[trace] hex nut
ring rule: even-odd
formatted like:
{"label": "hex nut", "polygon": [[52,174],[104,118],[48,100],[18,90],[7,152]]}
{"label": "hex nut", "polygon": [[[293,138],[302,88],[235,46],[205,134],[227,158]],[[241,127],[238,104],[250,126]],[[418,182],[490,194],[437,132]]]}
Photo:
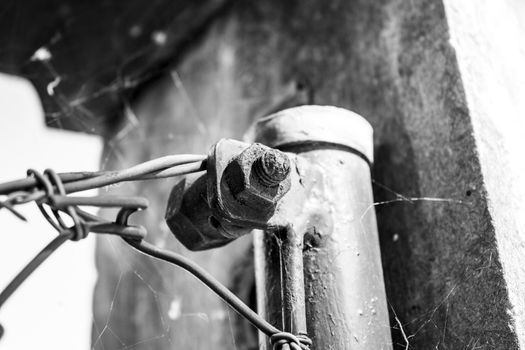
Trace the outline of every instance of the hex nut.
{"label": "hex nut", "polygon": [[232,241],[235,237],[224,235],[224,231],[219,231],[215,225],[209,219],[213,217],[210,209],[205,199],[206,195],[206,175],[199,175],[195,176],[191,174],[182,179],[173,187],[169,197],[165,215],[165,220],[168,226],[179,242],[180,242],[187,248],[194,251],[209,249],[222,246]]}
{"label": "hex nut", "polygon": [[291,185],[290,174],[290,160],[286,154],[277,150],[268,147],[261,144],[256,143],[251,145],[238,155],[229,163],[224,172],[224,178],[227,188],[238,203],[247,209],[243,214],[251,216],[255,214],[262,220],[272,215],[279,200],[289,191]]}

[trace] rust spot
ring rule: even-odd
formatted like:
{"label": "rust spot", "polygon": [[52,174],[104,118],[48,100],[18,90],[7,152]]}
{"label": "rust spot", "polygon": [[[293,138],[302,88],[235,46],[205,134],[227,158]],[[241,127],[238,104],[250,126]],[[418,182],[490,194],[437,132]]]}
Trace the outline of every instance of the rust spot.
{"label": "rust spot", "polygon": [[311,226],[306,232],[304,238],[303,251],[307,251],[313,248],[319,248],[324,246],[326,241],[326,235],[319,231],[316,226]]}

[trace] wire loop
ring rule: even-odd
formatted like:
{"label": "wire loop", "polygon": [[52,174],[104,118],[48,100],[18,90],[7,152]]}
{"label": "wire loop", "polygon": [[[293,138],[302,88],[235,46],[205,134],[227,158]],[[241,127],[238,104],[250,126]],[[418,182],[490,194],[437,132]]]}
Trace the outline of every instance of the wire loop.
{"label": "wire loop", "polygon": [[[35,201],[40,211],[44,217],[55,229],[60,234],[66,234],[68,229],[57,211],[52,209],[53,214],[55,219],[52,218],[42,204],[47,203],[47,199],[54,194],[53,187],[48,178],[39,172],[33,169],[28,169],[27,175],[34,177],[39,185],[44,189],[45,193],[45,197],[41,199]],[[23,197],[21,193],[18,198]]]}
{"label": "wire loop", "polygon": [[[89,232],[83,224],[80,219],[75,206],[69,205],[65,207],[67,213],[73,221],[73,226],[67,230],[73,230],[74,234],[71,240],[77,241],[86,238]],[[51,169],[46,169],[44,172],[48,179],[52,181],[52,184],[56,187],[58,194],[63,196],[67,194],[66,193],[64,186],[59,176]],[[55,196],[49,196],[48,200],[53,207],[53,210],[57,212],[58,217],[60,216],[54,204],[53,197]]]}
{"label": "wire loop", "polygon": [[[45,192],[45,197],[36,201],[38,208],[49,223],[62,235],[68,235],[71,240],[77,241],[86,237],[88,233],[78,215],[74,206],[66,206],[63,211],[73,220],[73,227],[68,227],[62,218],[59,209],[56,208],[53,203],[53,198],[55,194],[55,188],[59,195],[65,195],[64,187],[61,180],[52,169],[46,169],[43,174],[33,169],[29,169],[27,172],[28,176],[33,176],[43,188]],[[46,204],[51,208],[54,218],[52,218],[42,204]]]}
{"label": "wire loop", "polygon": [[300,334],[296,336],[291,333],[287,332],[279,332],[274,334],[270,338],[270,342],[274,350],[308,350],[311,345],[312,345],[312,341],[304,334]]}

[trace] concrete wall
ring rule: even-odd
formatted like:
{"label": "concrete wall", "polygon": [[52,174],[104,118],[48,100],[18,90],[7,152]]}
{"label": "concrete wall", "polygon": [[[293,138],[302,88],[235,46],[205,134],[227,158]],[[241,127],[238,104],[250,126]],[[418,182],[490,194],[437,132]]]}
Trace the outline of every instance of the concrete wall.
{"label": "concrete wall", "polygon": [[523,259],[525,244],[525,164],[522,151],[525,147],[525,67],[525,40],[525,2],[508,0],[499,2],[486,0],[475,3],[467,1],[450,1],[446,3],[446,11],[451,29],[451,42],[455,49],[472,121],[484,182],[487,192],[487,203],[496,235],[500,257],[509,295],[510,305],[507,311],[514,322],[508,325],[518,334],[521,348],[525,348],[525,266]]}

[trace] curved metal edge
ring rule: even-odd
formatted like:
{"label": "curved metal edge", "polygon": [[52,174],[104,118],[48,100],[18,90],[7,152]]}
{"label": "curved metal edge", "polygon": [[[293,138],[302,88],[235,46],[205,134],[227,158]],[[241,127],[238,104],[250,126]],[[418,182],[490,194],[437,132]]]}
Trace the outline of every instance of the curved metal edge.
{"label": "curved metal edge", "polygon": [[308,105],[286,109],[258,120],[246,136],[245,139],[262,143],[270,147],[278,148],[283,145],[318,142],[323,143],[338,144],[355,150],[366,158],[371,165],[373,161],[373,130],[370,124],[361,116],[351,111],[339,107],[329,106]]}

